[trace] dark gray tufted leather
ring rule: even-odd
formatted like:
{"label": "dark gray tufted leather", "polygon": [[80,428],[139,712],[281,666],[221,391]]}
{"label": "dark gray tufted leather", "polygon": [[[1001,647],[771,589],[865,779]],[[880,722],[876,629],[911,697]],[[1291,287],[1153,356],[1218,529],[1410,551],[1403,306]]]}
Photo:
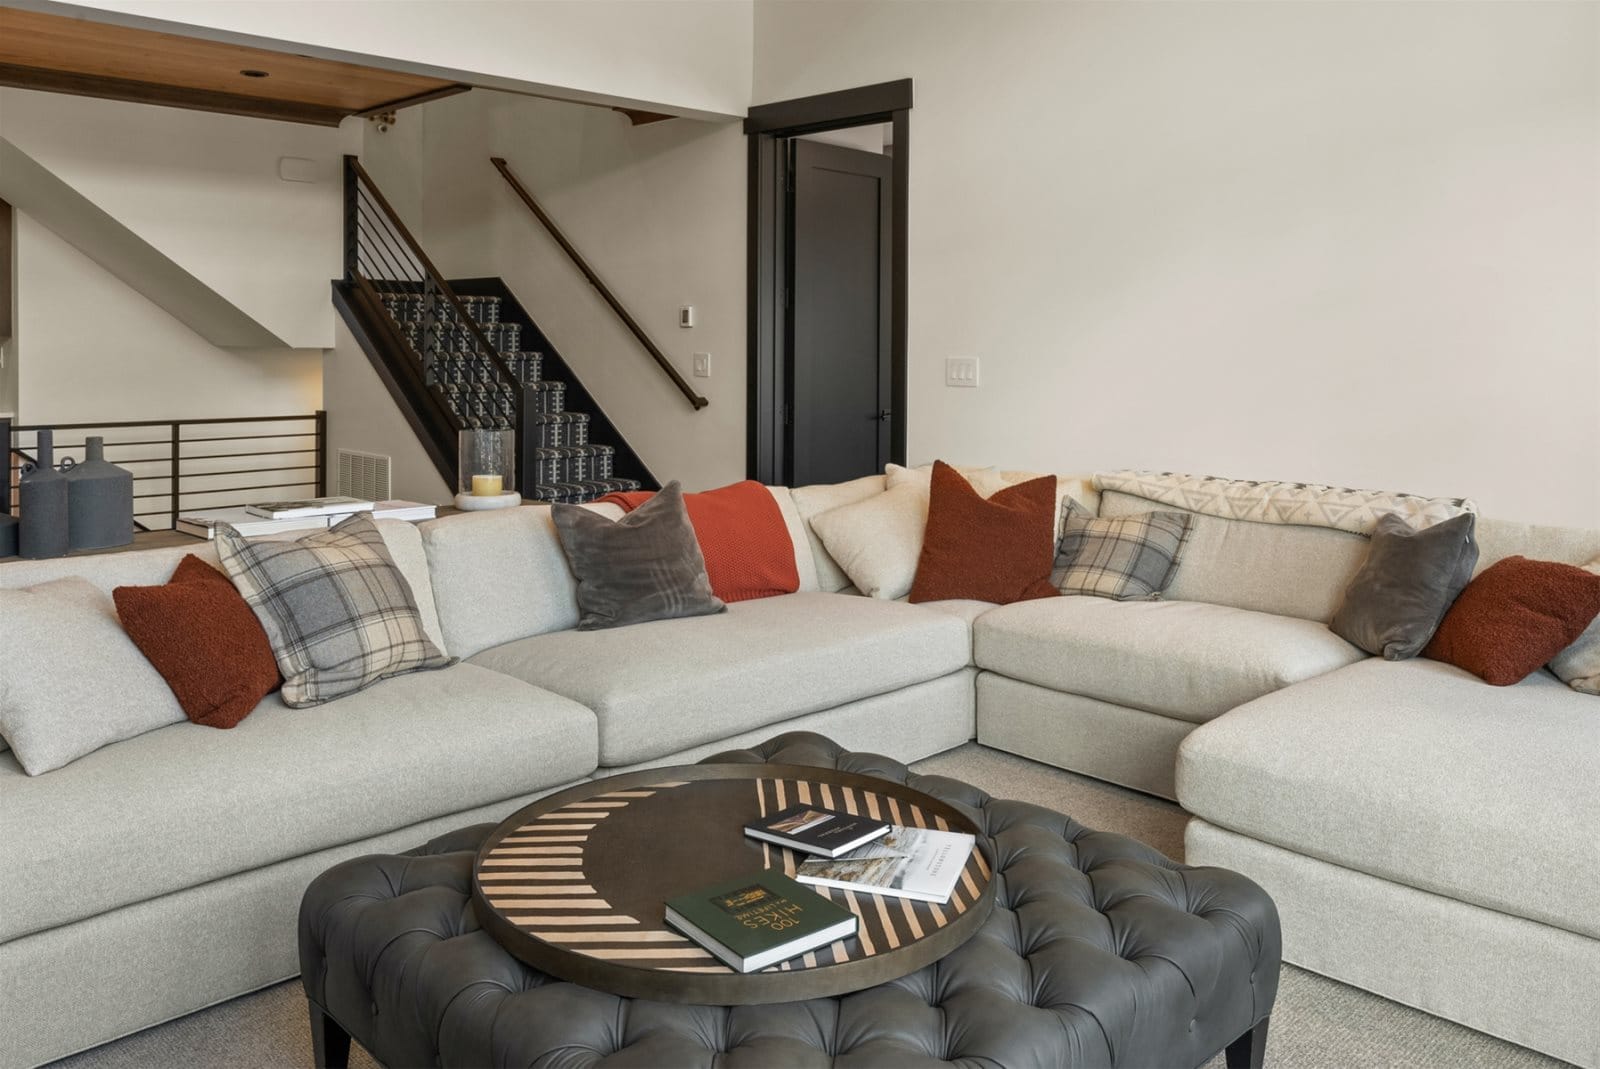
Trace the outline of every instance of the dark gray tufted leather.
{"label": "dark gray tufted leather", "polygon": [[1281,939],[1275,905],[1258,886],[1227,870],[1186,867],[1127,837],[1089,830],[1060,814],[1030,804],[997,800],[967,783],[915,774],[884,756],[846,752],[821,735],[790,732],[755,748],[716,755],[708,762],[772,762],[833,767],[907,783],[964,809],[992,839],[999,886],[995,909],[980,932],[944,960],[898,981],[837,998],[747,1008],[679,1005],[624,999],[560,981],[520,963],[480,929],[469,901],[472,854],[492,828],[481,824],[436,839],[407,855],[357,858],[330,869],[309,886],[300,913],[300,954],[306,993],[387,1066],[828,1067],[967,1065],[1197,1067],[1270,1013],[1278,981]]}

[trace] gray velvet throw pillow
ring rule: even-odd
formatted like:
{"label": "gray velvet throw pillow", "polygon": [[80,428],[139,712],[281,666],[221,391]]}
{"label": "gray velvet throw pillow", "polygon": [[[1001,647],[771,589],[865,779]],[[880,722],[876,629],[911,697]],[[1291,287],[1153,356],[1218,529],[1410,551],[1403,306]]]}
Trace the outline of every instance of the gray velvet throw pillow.
{"label": "gray velvet throw pillow", "polygon": [[616,521],[579,506],[558,503],[552,506],[552,519],[578,585],[579,630],[605,629],[654,620],[715,614],[726,610],[725,604],[713,594],[698,541],[686,510],[680,485],[675,480],[630,513]]}
{"label": "gray velvet throw pillow", "polygon": [[1334,632],[1365,651],[1395,661],[1414,657],[1429,643],[1441,619],[1470,580],[1479,555],[1474,536],[1475,516],[1468,512],[1420,530],[1412,528],[1401,516],[1391,514],[1381,517],[1374,532],[1367,557],[1346,590],[1344,600],[1329,626]]}

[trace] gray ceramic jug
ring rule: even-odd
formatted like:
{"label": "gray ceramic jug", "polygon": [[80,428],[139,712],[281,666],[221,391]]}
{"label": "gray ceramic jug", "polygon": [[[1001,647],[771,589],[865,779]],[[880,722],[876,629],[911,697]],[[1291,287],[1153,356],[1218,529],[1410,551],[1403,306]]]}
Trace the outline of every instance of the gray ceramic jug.
{"label": "gray ceramic jug", "polygon": [[133,538],[133,497],[132,476],[130,472],[105,460],[103,436],[86,437],[86,457],[84,462],[65,468],[68,491],[69,520],[68,525],[69,545],[72,550],[109,548],[129,544]]}
{"label": "gray ceramic jug", "polygon": [[37,433],[36,461],[26,464],[18,484],[18,501],[20,517],[19,540],[19,555],[24,558],[39,559],[64,556],[69,548],[68,523],[68,489],[66,477],[55,469],[53,462],[53,431],[40,429]]}

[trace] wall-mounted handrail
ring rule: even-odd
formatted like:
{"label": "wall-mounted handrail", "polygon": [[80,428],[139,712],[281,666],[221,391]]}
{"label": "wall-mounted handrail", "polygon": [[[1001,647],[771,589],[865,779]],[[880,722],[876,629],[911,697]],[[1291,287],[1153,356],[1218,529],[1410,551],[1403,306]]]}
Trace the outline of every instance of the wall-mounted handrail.
{"label": "wall-mounted handrail", "polygon": [[511,171],[506,160],[500,157],[492,157],[491,162],[502,175],[520,199],[547,230],[579,270],[696,411],[706,407],[710,402],[694,391],[662,351],[628,312],[550,217]]}

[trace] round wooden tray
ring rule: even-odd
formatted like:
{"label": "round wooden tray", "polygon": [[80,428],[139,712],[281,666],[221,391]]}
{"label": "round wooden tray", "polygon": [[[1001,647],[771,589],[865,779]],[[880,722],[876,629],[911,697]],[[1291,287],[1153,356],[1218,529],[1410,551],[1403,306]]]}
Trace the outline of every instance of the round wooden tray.
{"label": "round wooden tray", "polygon": [[664,901],[764,867],[793,873],[799,854],[743,836],[743,824],[799,803],[819,804],[900,824],[979,834],[962,812],[929,795],[877,778],[815,767],[739,764],[683,766],[635,772],[579,785],[539,800],[509,817],[485,841],[474,864],[473,899],[481,923],[517,958],[556,977],[619,995],[673,1002],[726,1005],[780,1002],[837,995],[898,979],[946,955],[979,930],[992,906],[991,864],[980,834],[951,901],[938,905],[882,895],[814,888],[860,917],[858,935],[759,972],[740,975],[664,922]]}

